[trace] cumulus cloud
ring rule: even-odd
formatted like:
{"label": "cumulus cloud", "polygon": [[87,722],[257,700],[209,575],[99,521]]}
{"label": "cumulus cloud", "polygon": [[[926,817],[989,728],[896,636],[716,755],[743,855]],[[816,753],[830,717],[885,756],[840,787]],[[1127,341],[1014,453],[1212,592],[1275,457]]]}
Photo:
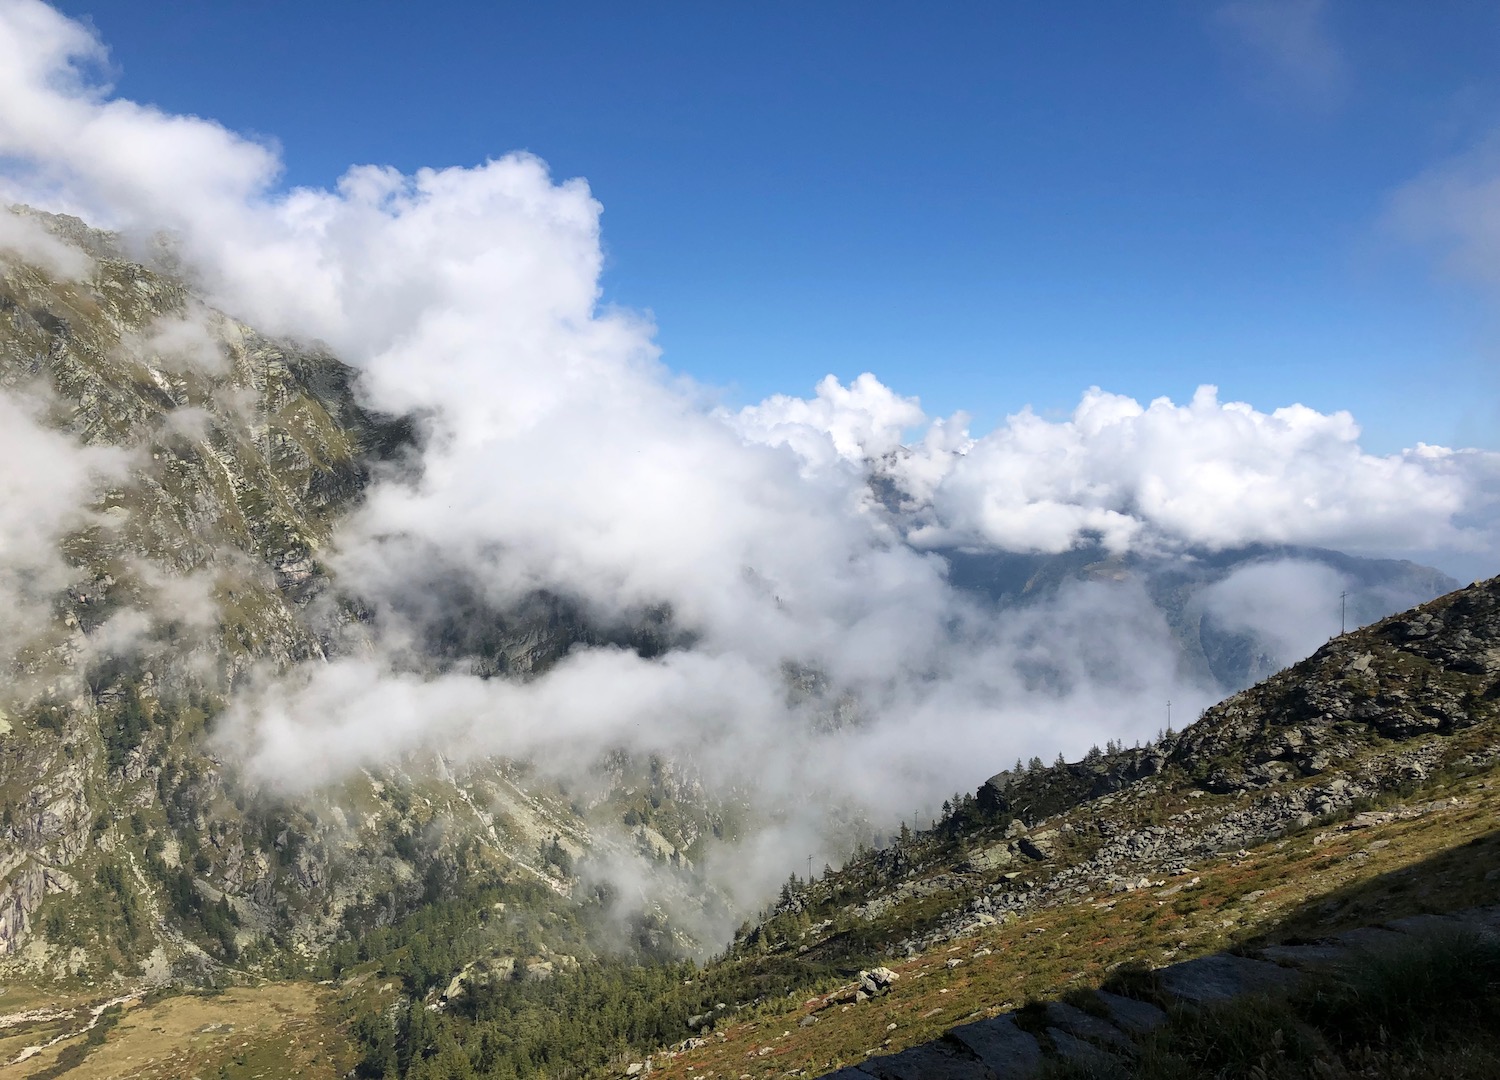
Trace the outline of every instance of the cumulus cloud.
{"label": "cumulus cloud", "polygon": [[1459,519],[1492,489],[1494,456],[1423,445],[1388,457],[1362,451],[1358,426],[1347,412],[1324,414],[1298,404],[1263,413],[1244,403],[1219,401],[1214,387],[1204,386],[1183,406],[1161,397],[1144,406],[1132,399],[1092,388],[1067,421],[1050,422],[1023,410],[956,459],[934,494],[937,521],[913,537],[920,542],[979,543],[1010,550],[1062,551],[1093,534],[1115,551],[1140,543],[1195,545],[1217,550],[1255,543],[1315,545],[1365,552],[1487,547],[1492,535]]}
{"label": "cumulus cloud", "polygon": [[[521,756],[563,774],[612,749],[676,755],[781,819],[780,831],[816,845],[831,806],[854,804],[891,819],[977,781],[1010,759],[1154,733],[1161,701],[1208,703],[1217,692],[1181,676],[1167,623],[1138,582],[1076,584],[1047,604],[1000,617],[949,587],[935,544],[1056,552],[1096,535],[1115,547],[1175,543],[1225,547],[1255,539],[1377,547],[1463,539],[1473,481],[1463,455],[1429,448],[1386,459],[1363,454],[1352,418],[1293,406],[1266,415],[1203,390],[1185,407],[1090,391],[1070,420],[1052,423],[1025,412],[978,439],[961,416],[928,423],[918,404],[864,375],[846,387],[830,377],[806,400],[780,396],[736,414],[715,413],[660,364],[647,320],[600,304],[600,207],[582,180],[555,181],[536,157],[514,154],[467,169],[351,168],[333,190],[278,190],[275,150],[196,117],[175,116],[117,98],[89,77],[104,53],[90,32],[35,0],[0,0],[0,145],[5,193],[142,235],[168,230],[175,255],[215,305],[265,331],[321,340],[362,371],[373,405],[425,418],[420,475],[379,482],[321,557],[375,611],[369,650],[243,685],[219,731],[251,774],[295,792],[413,752]],[[538,592],[564,599],[600,626],[669,611],[673,646],[654,658],[616,647],[579,648],[529,682],[478,678],[455,666],[420,664],[417,650],[443,582],[497,611]],[[200,357],[205,348],[190,320],[134,344],[158,357]],[[815,690],[792,694],[788,670],[814,673]],[[900,499],[871,500],[872,481],[899,487]]]}
{"label": "cumulus cloud", "polygon": [[777,396],[732,418],[745,437],[794,449],[814,477],[858,461],[875,477],[895,484],[907,497],[897,523],[916,546],[1056,553],[1096,540],[1112,551],[1202,548],[1214,551],[1260,544],[1323,546],[1364,553],[1475,551],[1493,554],[1500,454],[1425,445],[1385,456],[1369,454],[1359,444],[1360,429],[1349,412],[1325,414],[1298,404],[1263,413],[1245,402],[1221,402],[1214,386],[1201,386],[1186,405],[1161,397],[1146,404],[1092,387],[1068,419],[1051,421],[1024,409],[984,436],[971,438],[962,416],[931,422],[919,438],[901,446],[900,433],[925,423],[915,399],[902,399],[866,373],[846,389],[829,377],[809,400]]}
{"label": "cumulus cloud", "polygon": [[900,396],[881,383],[872,373],[863,373],[846,387],[832,374],[817,383],[814,399],[802,399],[779,393],[756,405],[744,408],[730,421],[748,438],[768,445],[792,447],[813,468],[826,467],[836,460],[859,465],[900,449],[905,431],[925,424],[926,417],[917,399]]}

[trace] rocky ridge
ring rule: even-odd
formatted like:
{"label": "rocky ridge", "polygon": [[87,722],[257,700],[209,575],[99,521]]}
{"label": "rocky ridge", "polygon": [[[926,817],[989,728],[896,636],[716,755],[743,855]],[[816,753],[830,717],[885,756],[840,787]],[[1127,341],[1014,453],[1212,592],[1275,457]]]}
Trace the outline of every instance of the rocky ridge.
{"label": "rocky ridge", "polygon": [[[1209,710],[1195,723],[1144,748],[1092,755],[1080,762],[994,776],[975,794],[979,811],[1006,817],[1005,837],[969,853],[956,872],[917,878],[869,900],[859,910],[868,919],[909,898],[971,886],[974,874],[1001,875],[965,912],[950,915],[945,926],[901,945],[921,949],[990,919],[1070,896],[1162,885],[1201,858],[1242,849],[1339,814],[1380,795],[1419,783],[1442,768],[1480,768],[1500,760],[1500,739],[1494,731],[1500,712],[1500,579],[1490,579],[1330,642],[1308,659]],[[1181,792],[1183,807],[1158,823],[1140,824],[1145,805]]]}

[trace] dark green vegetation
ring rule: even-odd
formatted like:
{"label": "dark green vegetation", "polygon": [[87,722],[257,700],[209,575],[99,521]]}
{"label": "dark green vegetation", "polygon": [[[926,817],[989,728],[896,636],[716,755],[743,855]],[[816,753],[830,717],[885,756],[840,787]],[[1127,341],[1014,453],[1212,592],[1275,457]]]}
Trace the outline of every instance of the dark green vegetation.
{"label": "dark green vegetation", "polygon": [[[502,1077],[583,1075],[628,1055],[678,1040],[742,1004],[785,994],[789,988],[839,982],[839,967],[804,963],[785,956],[730,956],[703,967],[679,958],[666,925],[659,920],[617,915],[609,889],[600,889],[584,904],[565,903],[539,886],[461,883],[445,891],[458,896],[437,900],[388,927],[360,933],[329,951],[326,972],[351,986],[345,1005],[361,1054],[360,1077]],[[401,1003],[392,1011],[388,998],[365,994],[369,984],[398,980]],[[552,961],[524,963],[545,942],[552,944]],[[579,956],[555,952],[564,944]]]}

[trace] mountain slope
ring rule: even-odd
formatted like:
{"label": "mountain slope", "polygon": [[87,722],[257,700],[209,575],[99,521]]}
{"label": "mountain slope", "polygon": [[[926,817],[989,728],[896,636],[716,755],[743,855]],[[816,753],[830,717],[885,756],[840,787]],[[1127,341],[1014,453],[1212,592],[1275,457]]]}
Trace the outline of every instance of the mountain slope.
{"label": "mountain slope", "polygon": [[[456,875],[456,851],[470,841],[558,893],[569,889],[541,854],[549,841],[580,850],[584,827],[566,798],[523,790],[504,763],[454,776],[439,763],[421,763],[292,804],[237,780],[213,748],[212,721],[235,686],[263,666],[279,669],[360,645],[361,605],[332,591],[318,558],[335,525],[357,505],[372,468],[398,467],[413,436],[409,423],[371,415],[356,402],[353,372],[325,354],[266,337],[196,302],[180,282],[122,256],[114,239],[67,219],[43,218],[49,227],[94,255],[86,276],[72,281],[25,262],[7,262],[0,283],[0,384],[35,401],[42,424],[71,434],[82,447],[114,455],[98,492],[59,531],[60,563],[24,592],[34,606],[22,640],[8,639],[0,792],[7,843],[0,878],[0,952],[27,971],[100,975],[113,969],[197,978],[251,946],[272,960],[286,943],[319,948],[364,917],[379,920],[422,900],[426,880]],[[581,635],[577,621],[555,606],[512,618],[499,641],[525,663],[562,652]]]}

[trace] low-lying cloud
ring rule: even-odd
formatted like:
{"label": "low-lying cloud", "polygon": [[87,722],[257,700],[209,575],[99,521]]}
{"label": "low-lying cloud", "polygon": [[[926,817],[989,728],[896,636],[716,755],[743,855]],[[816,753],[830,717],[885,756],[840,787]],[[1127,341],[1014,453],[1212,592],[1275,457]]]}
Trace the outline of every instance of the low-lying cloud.
{"label": "low-lying cloud", "polygon": [[99,521],[88,509],[104,484],[123,475],[129,457],[115,448],[86,448],[44,423],[46,397],[0,389],[0,459],[8,464],[0,473],[0,644],[0,661],[8,663],[15,652],[50,623],[52,595],[72,582],[71,570],[59,552],[58,542],[68,532]]}

